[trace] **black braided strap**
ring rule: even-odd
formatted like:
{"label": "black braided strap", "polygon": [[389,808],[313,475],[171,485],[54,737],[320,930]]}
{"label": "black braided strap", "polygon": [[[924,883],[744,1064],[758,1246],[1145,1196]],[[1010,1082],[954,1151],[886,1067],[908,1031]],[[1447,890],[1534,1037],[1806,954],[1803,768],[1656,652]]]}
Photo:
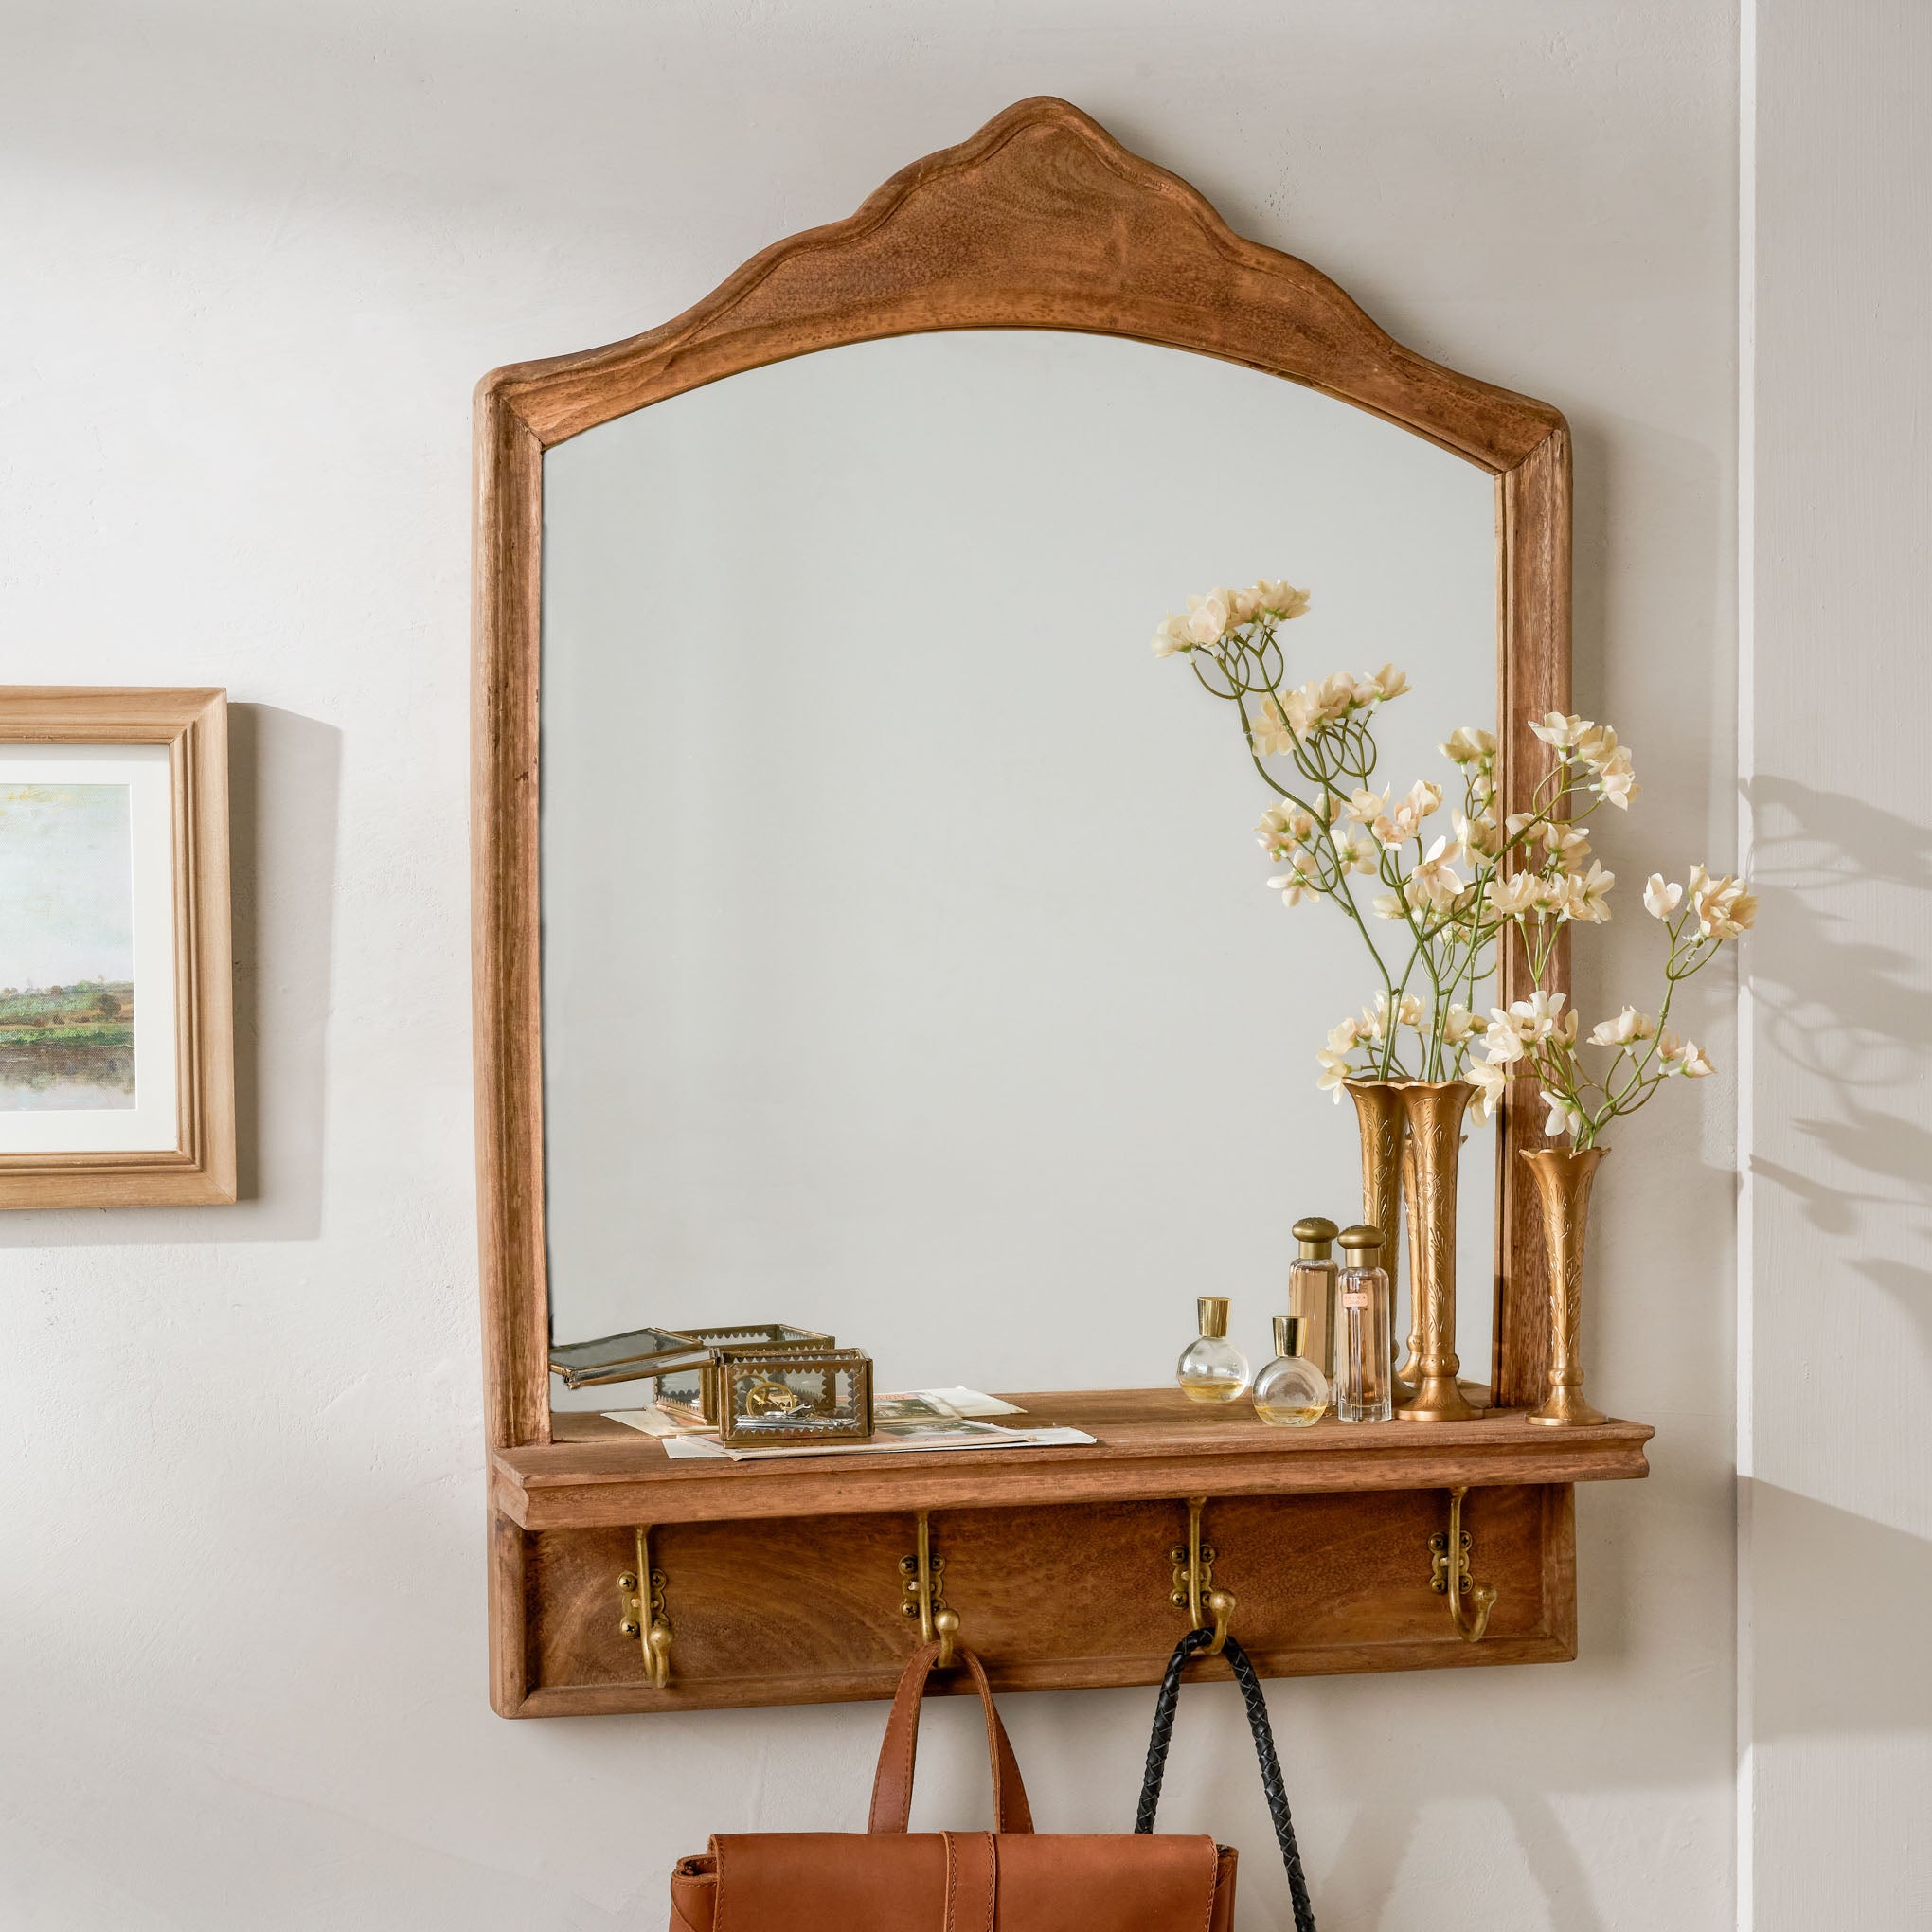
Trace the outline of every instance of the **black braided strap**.
{"label": "black braided strap", "polygon": [[[1254,1668],[1242,1648],[1229,1637],[1223,1649],[1243,1695],[1261,1773],[1263,1788],[1290,1887],[1297,1932],[1315,1932],[1315,1925],[1264,1698]],[[1137,1834],[1152,1834],[1171,1743],[1182,1674],[1188,1662],[1213,1640],[1213,1631],[1204,1628],[1188,1633],[1175,1647],[1159,1690],[1135,1829]]]}

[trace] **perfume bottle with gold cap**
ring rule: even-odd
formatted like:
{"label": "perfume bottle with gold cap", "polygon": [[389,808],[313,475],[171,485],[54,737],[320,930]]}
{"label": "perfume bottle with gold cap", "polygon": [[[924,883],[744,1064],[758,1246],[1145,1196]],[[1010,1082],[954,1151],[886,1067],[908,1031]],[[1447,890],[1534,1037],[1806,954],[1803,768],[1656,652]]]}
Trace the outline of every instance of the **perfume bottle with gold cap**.
{"label": "perfume bottle with gold cap", "polygon": [[1190,1400],[1205,1404],[1227,1403],[1237,1400],[1249,1386],[1250,1371],[1246,1357],[1226,1337],[1229,1302],[1226,1297],[1204,1297],[1197,1299],[1200,1336],[1180,1355],[1175,1373],[1176,1384]]}
{"label": "perfume bottle with gold cap", "polygon": [[1374,1225],[1359,1225],[1345,1230],[1338,1237],[1346,1261],[1338,1278],[1334,1391],[1337,1418],[1344,1422],[1385,1422],[1393,1417],[1389,1280],[1379,1261],[1384,1235]]}
{"label": "perfume bottle with gold cap", "polygon": [[1304,1324],[1302,1355],[1332,1380],[1334,1372],[1333,1347],[1337,1265],[1331,1254],[1338,1231],[1335,1223],[1318,1215],[1296,1222],[1292,1231],[1299,1248],[1289,1273],[1288,1311],[1291,1317],[1300,1317]]}
{"label": "perfume bottle with gold cap", "polygon": [[1276,1357],[1255,1378],[1252,1399],[1257,1413],[1263,1422],[1277,1426],[1306,1426],[1317,1422],[1326,1411],[1330,1398],[1329,1380],[1315,1363],[1305,1358],[1306,1319],[1298,1315],[1274,1317]]}

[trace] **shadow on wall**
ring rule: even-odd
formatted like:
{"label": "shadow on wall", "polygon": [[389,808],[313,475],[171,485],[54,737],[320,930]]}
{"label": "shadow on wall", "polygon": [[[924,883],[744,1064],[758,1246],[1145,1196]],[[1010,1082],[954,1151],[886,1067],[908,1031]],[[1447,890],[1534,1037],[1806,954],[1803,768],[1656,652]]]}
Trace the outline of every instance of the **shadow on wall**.
{"label": "shadow on wall", "polygon": [[[1911,1220],[1932,1209],[1932,1129],[1887,1104],[1893,1090],[1904,1090],[1919,1113],[1932,1048],[1926,1019],[1926,966],[1918,950],[1838,937],[1834,902],[1847,902],[1846,929],[1869,930],[1869,901],[1932,893],[1932,830],[1855,798],[1820,791],[1787,778],[1762,776],[1745,789],[1757,824],[1757,884],[1764,907],[1752,956],[1753,992],[1769,1048],[1812,1078],[1807,1092],[1830,1092],[1834,1114],[1795,1118],[1784,1124],[1781,1149],[1803,1165],[1754,1157],[1753,1174],[1793,1196],[1809,1225],[1836,1240],[1892,1251],[1848,1255],[1849,1266],[1895,1298],[1919,1332],[1923,1354],[1932,1360],[1932,1271],[1900,1256],[1908,1246],[1922,1254],[1932,1219]],[[1853,1172],[1850,1186],[1833,1162]]]}
{"label": "shadow on wall", "polygon": [[1874,1650],[1875,1634],[1923,1630],[1926,1604],[1932,1598],[1932,1542],[1774,1485],[1746,1479],[1740,1483],[1740,1515],[1751,1546],[1780,1553],[1780,1561],[1753,1566],[1754,1708],[1750,1734],[1759,1741],[1932,1730],[1932,1671],[1886,1669]]}
{"label": "shadow on wall", "polygon": [[14,1214],[0,1218],[0,1247],[101,1246],[312,1240],[319,1235],[325,1139],[325,1041],[329,1010],[342,735],[336,727],[273,707],[231,702],[229,763],[239,1190],[235,1207],[86,1209]]}

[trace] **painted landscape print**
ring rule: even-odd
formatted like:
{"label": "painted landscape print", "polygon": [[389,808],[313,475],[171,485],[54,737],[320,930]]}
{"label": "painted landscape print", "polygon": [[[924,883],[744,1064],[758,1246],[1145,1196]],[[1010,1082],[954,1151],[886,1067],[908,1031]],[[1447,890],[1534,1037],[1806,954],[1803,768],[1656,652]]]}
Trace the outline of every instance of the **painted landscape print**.
{"label": "painted landscape print", "polygon": [[128,1108],[134,1106],[132,846],[129,787],[126,783],[9,785],[0,789],[0,1111]]}

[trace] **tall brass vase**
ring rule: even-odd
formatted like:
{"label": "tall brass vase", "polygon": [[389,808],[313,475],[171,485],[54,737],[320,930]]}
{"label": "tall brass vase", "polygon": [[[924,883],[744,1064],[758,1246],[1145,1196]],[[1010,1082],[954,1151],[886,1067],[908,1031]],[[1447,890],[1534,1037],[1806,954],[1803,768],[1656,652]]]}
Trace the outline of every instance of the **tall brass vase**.
{"label": "tall brass vase", "polygon": [[1484,1411],[1470,1404],[1458,1386],[1458,1358],[1455,1348],[1457,1197],[1463,1117],[1476,1090],[1471,1082],[1411,1082],[1400,1089],[1410,1145],[1413,1175],[1408,1205],[1411,1293],[1418,1346],[1414,1365],[1417,1381],[1411,1398],[1397,1408],[1400,1419],[1412,1422],[1453,1422],[1477,1419]]}
{"label": "tall brass vase", "polygon": [[1398,1234],[1402,1201],[1402,1157],[1404,1125],[1402,1095],[1405,1082],[1350,1078],[1344,1083],[1356,1108],[1362,1149],[1363,1188],[1362,1221],[1380,1229],[1384,1237],[1383,1266],[1389,1267]]}
{"label": "tall brass vase", "polygon": [[[1362,1221],[1382,1230],[1381,1264],[1388,1275],[1392,1297],[1397,1278],[1396,1259],[1404,1178],[1407,1172],[1405,1118],[1401,1098],[1405,1082],[1353,1078],[1343,1082],[1356,1107],[1362,1152]],[[1397,1371],[1396,1401],[1405,1400],[1411,1391]]]}
{"label": "tall brass vase", "polygon": [[1606,1416],[1583,1399],[1580,1336],[1583,1269],[1589,1201],[1596,1171],[1608,1149],[1550,1148],[1521,1153],[1534,1175],[1544,1225],[1547,1263],[1550,1314],[1548,1397],[1526,1417],[1529,1422],[1552,1426],[1579,1426],[1605,1422]]}

